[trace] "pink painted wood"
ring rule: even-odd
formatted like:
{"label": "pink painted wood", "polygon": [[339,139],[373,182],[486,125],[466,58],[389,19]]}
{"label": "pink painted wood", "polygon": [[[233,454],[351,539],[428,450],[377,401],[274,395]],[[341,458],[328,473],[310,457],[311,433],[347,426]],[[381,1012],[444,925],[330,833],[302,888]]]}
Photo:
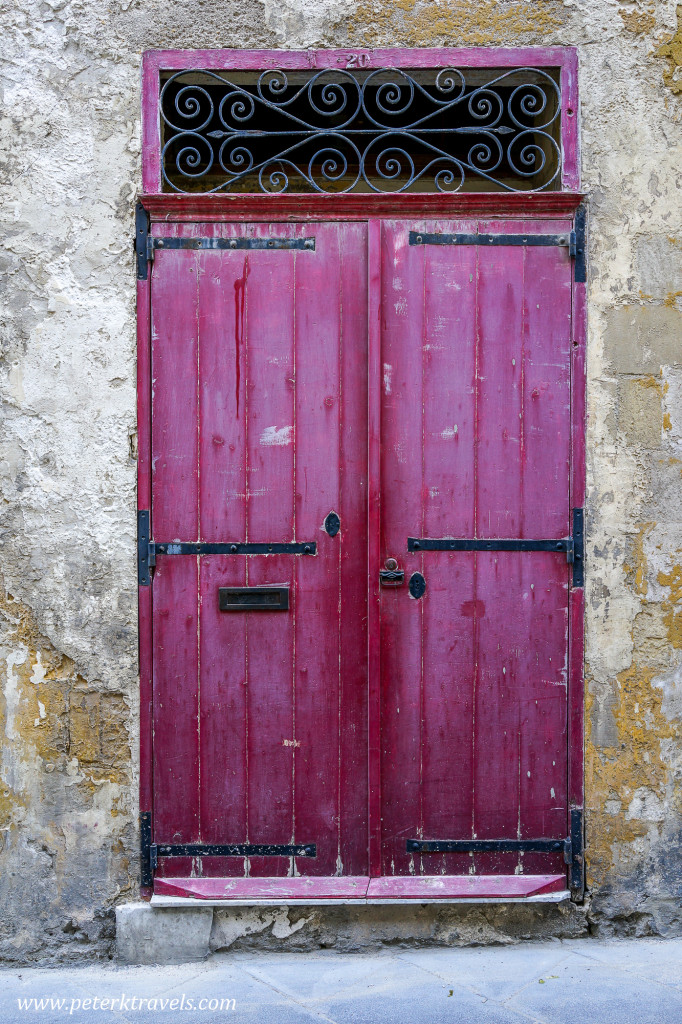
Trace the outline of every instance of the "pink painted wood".
{"label": "pink painted wood", "polygon": [[[379,489],[381,382],[383,381],[381,315],[383,306],[383,341],[386,356],[386,326],[392,315],[386,310],[394,297],[381,281],[379,256],[383,252],[384,270],[391,270],[391,244],[393,226],[385,226],[383,248],[381,223],[373,220],[368,229],[359,222],[343,228],[340,223],[358,216],[357,207],[338,201],[317,208],[310,203],[309,219],[319,219],[323,212],[333,211],[340,224],[324,228],[325,237],[337,237],[328,310],[318,301],[314,288],[325,285],[323,278],[302,286],[297,271],[294,285],[294,308],[301,296],[311,326],[306,336],[293,334],[297,364],[325,310],[339,348],[336,370],[325,356],[324,362],[337,383],[323,398],[295,398],[296,419],[309,417],[312,430],[329,419],[328,404],[323,415],[318,402],[331,398],[339,420],[331,425],[342,469],[335,485],[341,491],[337,509],[344,523],[348,514],[355,527],[360,546],[347,542],[343,531],[334,550],[337,574],[341,572],[342,630],[336,703],[327,693],[320,703],[313,693],[306,719],[321,712],[328,718],[336,707],[336,762],[329,772],[337,780],[336,816],[341,823],[332,828],[328,842],[336,849],[343,872],[359,877],[368,871],[364,839],[369,807],[370,874],[380,874],[382,786],[378,753],[381,746],[381,694],[378,687],[380,650],[377,570],[388,551],[380,549],[380,512],[396,498],[387,498],[389,488]],[[240,308],[239,281],[244,282],[244,253],[159,253],[152,275],[155,416],[153,417],[154,499],[152,502],[155,539],[223,539],[226,528],[244,531],[247,535],[245,482],[241,491],[240,478],[246,481],[246,430],[237,420],[237,392],[242,412],[247,404],[248,301]],[[499,563],[519,556],[433,554],[431,562],[406,555],[422,566],[430,586],[422,603],[422,631],[419,639],[425,663],[438,665],[439,636],[466,659],[472,644],[484,650],[480,672],[484,681],[498,679],[494,698],[507,706],[506,725],[516,722],[520,733],[540,737],[540,742],[523,746],[510,754],[518,772],[518,822],[516,835],[566,834],[565,807],[582,803],[582,631],[583,599],[581,590],[570,593],[570,654],[564,686],[568,683],[568,705],[559,714],[560,686],[552,682],[549,654],[560,633],[565,632],[567,573],[552,574],[553,555],[533,555],[533,573]],[[170,571],[172,559],[160,558],[153,586],[155,619],[154,720],[157,740],[167,745],[155,755],[154,839],[226,841],[220,829],[227,821],[234,832],[229,841],[259,841],[246,827],[249,778],[246,748],[248,722],[261,724],[262,699],[247,713],[246,626],[237,628],[232,617],[216,611],[215,590],[224,583],[242,584],[247,565],[235,566],[235,558],[202,558],[200,616],[197,601],[196,559],[182,559],[184,566],[175,579]],[[467,288],[457,291],[457,302],[447,302],[448,261],[454,254],[446,248],[426,251],[421,275],[429,274],[434,285],[420,315],[420,395],[423,391],[423,448],[418,513],[426,533],[443,533],[447,516],[445,501],[439,506],[434,492],[444,493],[454,514],[463,518],[457,523],[452,519],[454,533],[467,529],[468,516],[474,514],[467,502],[476,491],[467,484],[472,450],[461,447],[453,453],[452,469],[438,456],[438,444],[450,441],[450,408],[456,413],[460,443],[466,411],[480,385],[467,393],[466,381],[472,313],[477,324],[476,345],[480,348],[481,309],[467,310]],[[452,802],[439,799],[439,788],[452,787],[445,746],[457,754],[452,762],[461,795],[453,813],[474,821],[476,794],[486,782],[486,764],[475,751],[474,740],[467,747],[458,730],[476,691],[468,697],[465,685],[455,695],[449,687],[447,665],[440,658],[443,671],[420,674],[418,727],[422,741],[418,777],[417,818],[409,819],[429,838],[425,829],[430,820],[435,828],[457,823],[446,816]],[[522,383],[510,375],[512,401],[517,401],[525,423],[514,442],[511,419],[505,439],[525,451],[515,486],[517,493],[534,492],[545,480],[536,463],[545,447],[536,429],[554,431],[555,452],[565,441],[566,362],[548,359],[538,379],[532,378],[535,361],[525,359]],[[544,630],[542,641],[535,649],[536,664],[543,665],[546,685],[555,689],[534,692],[526,687],[525,703],[516,713],[495,673],[495,646],[490,647],[484,630],[490,627],[489,615],[481,614],[481,586],[489,592],[494,605],[510,601],[507,592],[510,581],[517,590],[537,589],[537,571],[546,574],[542,601],[511,623],[503,639],[518,652],[529,638]],[[555,330],[556,324],[563,323],[567,294],[564,278],[555,297],[548,259],[565,257],[564,250],[528,250],[522,280],[525,291],[521,319],[524,354],[530,337],[544,332],[563,353],[566,346],[563,329]],[[572,362],[571,450],[546,467],[549,488],[560,486],[557,467],[572,459],[570,495],[563,505],[567,523],[568,509],[584,502],[584,285],[573,285],[573,326],[569,362]],[[169,224],[155,224],[154,233],[235,234],[271,229],[218,222],[220,204],[174,204],[175,197],[164,197],[155,209],[169,211]],[[147,507],[151,462],[148,453],[150,316],[146,312],[148,284],[140,283],[140,507]],[[564,795],[564,816],[557,831],[555,823],[559,799],[549,805],[539,800],[548,785],[559,794],[549,762],[558,719],[563,712],[569,743],[568,792]],[[544,206],[553,220],[544,222],[492,220],[500,215],[498,197],[485,197],[491,214],[481,227],[499,230],[566,230],[565,215],[580,197],[552,197],[552,204]],[[496,513],[512,512],[510,523],[521,522],[522,535],[529,536],[559,515],[551,501],[540,501],[531,508],[522,503],[515,519],[509,500]],[[149,588],[140,588],[141,698],[151,682],[151,593]],[[290,824],[303,820],[309,811],[301,795],[300,813],[296,811],[296,765],[301,764],[307,786],[315,783],[309,764],[294,746],[291,759]],[[519,870],[516,855],[475,856],[475,868],[481,881],[485,874]],[[152,773],[148,728],[141,733],[141,809],[148,809]],[[470,859],[457,855],[423,857],[417,871],[459,872]],[[196,867],[205,875],[225,876],[243,873],[244,865],[233,858],[206,860]],[[548,855],[524,855],[524,872],[564,871],[560,859]],[[436,594],[453,592],[447,588],[451,577],[463,600],[449,617],[430,600]],[[484,733],[489,701],[481,701],[479,750],[492,749],[497,742],[489,715],[488,735]],[[358,575],[367,571],[369,604],[360,609],[350,593]],[[193,272],[199,286],[179,284],[167,260],[184,260],[188,276]],[[163,874],[188,876],[189,860],[162,861],[157,887]],[[446,211],[458,208],[467,216],[481,198],[462,196],[437,208]],[[299,671],[290,670],[291,722],[294,722],[295,706],[301,709]],[[456,334],[457,379],[447,378],[452,349],[439,344],[448,334]],[[321,811],[312,808],[311,820],[329,821],[330,786],[322,787]],[[184,737],[178,733],[178,716],[195,714],[200,727]],[[298,566],[292,601],[298,618],[306,591]],[[471,221],[447,217],[432,224],[439,230],[463,230]],[[465,261],[452,275],[465,283],[472,250],[456,250],[455,258]],[[396,753],[401,753],[399,736],[396,749],[383,745],[383,770],[396,770]],[[369,308],[369,395],[362,371],[366,348],[365,317]],[[478,838],[485,837],[486,815],[499,814],[500,798],[492,809],[482,805]],[[384,672],[383,710],[389,709],[394,678]],[[201,464],[198,490],[187,484],[187,467]],[[303,212],[299,200],[278,208],[280,218]],[[366,667],[355,653],[367,647],[372,672],[367,690]],[[369,535],[364,534],[363,485],[369,495]],[[272,877],[281,866],[260,867],[264,885],[276,883]],[[308,729],[306,741],[314,749],[317,735],[326,735],[326,727]],[[384,806],[398,819],[387,797],[394,780],[384,778]],[[419,197],[403,197],[406,212],[417,211]],[[508,672],[525,679],[525,666],[517,659]],[[193,223],[198,215],[191,210],[213,212],[207,223]],[[201,691],[197,679],[197,632],[200,639]],[[362,781],[367,778],[366,750],[369,751],[370,801]],[[528,196],[518,208],[530,214],[536,208]],[[316,870],[315,861],[299,861],[298,871]],[[369,478],[363,439],[369,429]],[[180,628],[164,625],[163,616],[175,616]],[[178,508],[162,492],[171,489],[179,498]],[[404,836],[385,837],[397,850]],[[316,369],[305,391],[320,384]],[[169,369],[170,361],[181,368],[178,381]],[[317,452],[310,446],[310,468],[315,469]],[[499,785],[499,778],[488,772],[488,786]],[[391,475],[384,450],[384,481]],[[474,785],[466,786],[467,772],[474,772]],[[320,576],[323,593],[327,592],[327,575]],[[172,223],[178,216],[187,217],[187,225]],[[302,645],[309,640],[304,629],[298,634]],[[563,410],[558,425],[554,415],[555,406]],[[514,465],[501,463],[505,472],[514,473]],[[200,762],[212,765],[212,771],[201,771]],[[483,284],[478,272],[473,276],[479,289]],[[297,456],[297,479],[304,466]],[[423,227],[425,221],[410,222],[410,227]],[[328,469],[318,459],[316,472]],[[312,645],[305,656],[318,657]],[[326,501],[328,480],[320,490]],[[160,536],[159,520],[169,536]],[[309,839],[296,831],[296,842]],[[500,388],[507,385],[507,377],[500,378]],[[187,315],[183,302],[195,311]],[[290,495],[293,522],[294,492]],[[291,740],[300,740],[298,727]],[[275,841],[291,842],[291,835]],[[369,614],[369,632],[363,618]],[[239,209],[225,203],[224,210]],[[483,507],[477,498],[477,514]]]}
{"label": "pink painted wood", "polygon": [[371,879],[367,893],[367,899],[413,899],[417,901],[428,901],[442,899],[492,899],[496,898],[511,899],[562,892],[566,889],[566,873],[546,874],[539,875],[525,875],[503,874],[475,876],[476,875],[387,877]]}
{"label": "pink painted wood", "polygon": [[[423,532],[424,536],[472,536],[474,517],[476,329],[476,248],[465,246],[451,248],[435,246],[424,249],[424,284],[430,292],[424,315],[422,370],[424,394],[422,472]],[[422,830],[425,822],[434,835],[467,834],[473,816],[473,748],[470,723],[474,699],[474,673],[461,673],[453,686],[452,664],[469,665],[474,663],[473,608],[473,558],[468,555],[441,553],[420,558],[420,568],[428,580],[428,592],[422,603],[424,664],[430,667],[423,677]],[[424,857],[420,869],[430,874],[460,874],[468,872],[471,860],[466,853]],[[457,800],[444,800],[442,795],[451,789],[453,778],[457,780]],[[467,230],[465,220],[446,225],[456,230]],[[439,221],[436,229],[446,230]]]}
{"label": "pink painted wood", "polygon": [[[198,532],[198,459],[197,398],[198,320],[197,316],[198,260],[195,252],[162,253],[155,263],[152,284],[152,502],[152,525],[157,540],[196,540]],[[198,559],[163,560],[155,570],[153,593],[154,658],[153,662],[154,776],[154,839],[158,842],[183,842],[196,835],[199,824],[199,775],[198,584]],[[185,858],[177,866],[186,873],[192,866]]]}
{"label": "pink painted wood", "polygon": [[161,72],[184,69],[229,70],[265,70],[270,68],[315,70],[363,67],[367,69],[383,67],[412,68],[448,67],[471,68],[551,67],[560,69],[562,93],[562,151],[563,157],[562,188],[570,190],[579,188],[579,164],[577,148],[577,51],[568,47],[474,48],[374,49],[364,48],[294,51],[270,50],[168,50],[147,51],[142,57],[143,186],[146,193],[161,193],[160,139],[158,101]]}
{"label": "pink painted wood", "polygon": [[[137,480],[137,509],[149,510],[151,503],[151,362],[150,283],[148,279],[137,282],[137,408],[138,469]],[[152,659],[153,644],[151,587],[138,587],[140,702],[140,772],[139,811],[147,813],[151,812],[153,801],[153,777],[152,770],[153,748],[153,714]],[[143,887],[141,891],[143,898],[148,899],[151,895],[151,887]]]}
{"label": "pink painted wood", "polygon": [[430,902],[444,899],[455,900],[510,899],[554,894],[565,891],[565,875],[437,876],[371,878],[351,876],[327,878],[201,878],[187,877],[159,878],[155,884],[155,895],[215,901],[272,901],[277,903],[302,904],[337,900],[341,903],[356,902],[388,902],[392,900],[413,900],[417,902]]}
{"label": "pink painted wood", "polygon": [[382,839],[381,748],[382,696],[381,691],[381,608],[378,569],[381,563],[381,388],[382,374],[381,353],[382,223],[374,218],[368,225],[368,502],[367,510],[368,536],[367,580],[366,585],[368,597],[368,697],[369,871],[372,876],[380,876],[382,867],[381,848]]}
{"label": "pink painted wood", "polygon": [[584,196],[578,192],[550,192],[523,194],[481,193],[379,195],[354,193],[333,195],[318,194],[250,195],[228,194],[196,195],[163,193],[143,195],[141,201],[154,220],[208,223],[212,221],[226,222],[233,218],[242,221],[321,221],[366,220],[376,217],[425,217],[484,216],[488,219],[495,217],[570,217]]}
{"label": "pink painted wood", "polygon": [[[384,379],[382,422],[382,557],[404,552],[407,536],[564,537],[569,529],[571,306],[571,264],[565,248],[479,247],[466,253],[458,247],[411,247],[406,242],[411,222],[384,226],[382,312]],[[567,831],[567,718],[568,568],[563,553],[429,553],[401,556],[407,576],[418,568],[427,578],[427,591],[422,601],[410,601],[404,589],[382,591],[382,772],[384,843],[383,874],[473,870],[482,874],[564,870],[559,855],[477,854],[474,858],[427,856],[413,866],[405,852],[405,838],[561,838]],[[545,222],[487,222],[465,225],[468,231],[509,232],[552,231]],[[462,223],[418,223],[420,230],[462,231]]]}
{"label": "pink painted wood", "polygon": [[[300,860],[296,872],[324,875],[367,873],[367,739],[366,596],[358,581],[366,576],[367,402],[366,377],[366,226],[358,223],[318,225],[315,251],[160,251],[153,272],[154,401],[153,416],[154,487],[152,521],[155,540],[317,542],[318,556],[158,556],[153,585],[155,642],[155,765],[159,772],[154,811],[154,840],[223,843],[317,843],[318,858]],[[287,585],[292,589],[290,613],[225,614],[218,611],[219,586]],[[285,858],[205,858],[195,869],[204,876],[288,876],[294,866]],[[158,224],[155,233],[270,237],[272,225],[214,224]],[[187,875],[191,866],[186,859],[162,859],[160,876]],[[322,528],[330,510],[341,515],[341,532],[332,539]],[[273,232],[293,238],[305,233],[300,225],[286,225]]]}
{"label": "pink painted wood", "polygon": [[155,885],[155,894],[209,900],[272,900],[280,902],[304,902],[308,900],[338,900],[342,902],[365,899],[369,882],[369,877],[337,877],[245,878],[230,879],[181,877],[159,879]]}

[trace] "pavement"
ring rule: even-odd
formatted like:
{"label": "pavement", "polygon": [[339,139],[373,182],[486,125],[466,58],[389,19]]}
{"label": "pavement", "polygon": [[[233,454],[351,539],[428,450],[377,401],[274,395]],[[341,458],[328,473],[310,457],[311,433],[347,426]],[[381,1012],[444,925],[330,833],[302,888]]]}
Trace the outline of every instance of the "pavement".
{"label": "pavement", "polygon": [[230,953],[214,956],[203,963],[160,967],[117,967],[109,964],[78,967],[0,969],[0,1021],[4,1024],[28,1021],[145,1024],[167,1020],[177,1024],[231,1021],[235,1024],[390,1024],[441,1024],[529,1024],[682,1024],[682,939],[597,940],[597,938],[522,944],[502,947],[397,949],[370,953],[342,954],[330,951],[311,953]]}

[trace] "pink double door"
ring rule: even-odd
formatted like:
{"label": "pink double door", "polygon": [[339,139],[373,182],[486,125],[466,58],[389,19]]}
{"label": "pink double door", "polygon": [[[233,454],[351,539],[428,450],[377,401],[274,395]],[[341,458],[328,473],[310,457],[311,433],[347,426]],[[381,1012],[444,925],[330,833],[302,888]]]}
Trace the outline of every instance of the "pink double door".
{"label": "pink double door", "polygon": [[[392,878],[551,875],[565,889],[566,860],[557,845],[569,832],[567,711],[570,569],[565,538],[570,537],[571,261],[566,246],[443,244],[443,234],[570,231],[569,224],[467,222],[158,224],[151,285],[152,389],[153,687],[153,816],[158,878]],[[556,549],[518,549],[499,540],[557,541]],[[522,840],[542,840],[536,851],[513,846]],[[485,840],[512,842],[486,848]]]}

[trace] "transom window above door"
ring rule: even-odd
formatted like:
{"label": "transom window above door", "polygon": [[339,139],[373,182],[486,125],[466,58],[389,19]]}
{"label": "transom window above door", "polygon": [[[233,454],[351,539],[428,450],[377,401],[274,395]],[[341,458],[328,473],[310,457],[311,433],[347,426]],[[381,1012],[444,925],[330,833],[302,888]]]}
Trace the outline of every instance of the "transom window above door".
{"label": "transom window above door", "polygon": [[379,193],[531,192],[569,190],[577,185],[575,142],[577,125],[574,53],[557,48],[539,51],[322,51],[298,53],[220,51],[147,54],[146,137],[156,143],[158,184],[148,191],[202,194]]}

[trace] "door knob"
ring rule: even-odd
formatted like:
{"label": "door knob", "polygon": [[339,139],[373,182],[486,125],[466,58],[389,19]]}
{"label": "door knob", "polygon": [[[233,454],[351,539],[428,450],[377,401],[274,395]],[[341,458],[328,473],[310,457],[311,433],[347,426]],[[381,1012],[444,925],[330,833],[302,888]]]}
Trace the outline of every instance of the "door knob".
{"label": "door knob", "polygon": [[386,587],[397,587],[402,585],[404,581],[404,571],[398,569],[398,562],[393,558],[388,558],[385,562],[385,568],[379,572],[381,586]]}

